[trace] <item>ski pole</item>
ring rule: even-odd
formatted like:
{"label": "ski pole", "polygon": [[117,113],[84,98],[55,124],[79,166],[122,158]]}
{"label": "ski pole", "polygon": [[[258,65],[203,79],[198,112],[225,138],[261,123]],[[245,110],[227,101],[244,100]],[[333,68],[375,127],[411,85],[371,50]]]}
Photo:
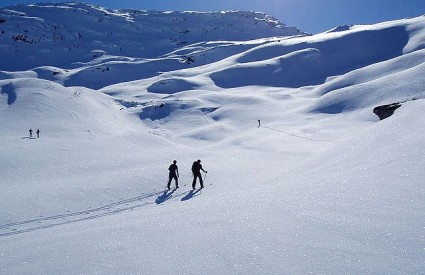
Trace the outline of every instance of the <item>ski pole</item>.
{"label": "ski pole", "polygon": [[204,181],[204,185],[205,185],[206,175],[207,177],[207,172],[205,172],[204,180],[202,181]]}

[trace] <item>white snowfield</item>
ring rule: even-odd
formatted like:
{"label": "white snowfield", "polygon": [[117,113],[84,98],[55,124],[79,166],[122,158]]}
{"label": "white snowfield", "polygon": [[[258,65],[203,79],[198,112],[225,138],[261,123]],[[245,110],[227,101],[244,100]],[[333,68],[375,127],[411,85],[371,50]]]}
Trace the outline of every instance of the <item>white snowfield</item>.
{"label": "white snowfield", "polygon": [[[0,274],[425,274],[425,16],[367,26],[342,26],[321,34],[307,35],[264,14],[245,12],[178,12],[114,11],[79,3],[18,6],[0,9]],[[201,158],[205,174],[205,189],[192,190],[191,164]],[[179,167],[179,189],[166,190],[168,167],[175,158]],[[381,121],[372,111],[376,106],[397,103],[403,104],[389,117]]]}

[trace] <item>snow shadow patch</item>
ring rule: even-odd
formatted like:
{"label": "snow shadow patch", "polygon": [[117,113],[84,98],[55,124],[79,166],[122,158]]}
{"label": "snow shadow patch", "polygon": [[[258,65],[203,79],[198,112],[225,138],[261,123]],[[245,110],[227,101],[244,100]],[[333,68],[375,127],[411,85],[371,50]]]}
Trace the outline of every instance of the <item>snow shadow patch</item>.
{"label": "snow shadow patch", "polygon": [[149,119],[153,121],[158,120],[164,119],[168,117],[173,114],[180,114],[184,112],[185,115],[207,115],[213,112],[219,108],[217,107],[201,107],[202,103],[197,100],[184,100],[186,101],[178,100],[171,100],[144,107],[140,112],[139,116],[141,120]]}
{"label": "snow shadow patch", "polygon": [[149,106],[145,107],[139,115],[140,119],[144,120],[145,119],[149,119],[153,121],[155,120],[159,120],[167,117],[173,112],[174,108],[168,104],[162,103],[161,103],[157,105]]}
{"label": "snow shadow patch", "polygon": [[165,79],[154,83],[147,88],[147,91],[151,93],[170,94],[172,94],[184,91],[191,90],[195,89],[199,87],[199,85],[193,82],[184,79],[178,78],[174,78],[176,79]]}
{"label": "snow shadow patch", "polygon": [[158,75],[161,71],[165,72],[170,71],[170,68],[177,70],[186,68],[185,64],[176,63],[175,60],[169,59],[160,59],[162,60],[142,61],[132,61],[106,62],[101,64],[85,67],[77,72],[70,75],[68,79],[65,79],[64,86],[82,86],[97,90],[107,86],[138,79],[144,79],[153,77]]}
{"label": "snow shadow patch", "polygon": [[2,94],[6,94],[7,96],[7,104],[10,105],[11,105],[16,101],[17,97],[17,96],[13,88],[11,83],[8,84],[4,86],[0,87],[0,93]]}
{"label": "snow shadow patch", "polygon": [[334,100],[336,101],[329,100],[329,102],[324,101],[322,104],[320,104],[315,108],[310,111],[313,113],[336,114],[342,113],[346,111],[349,111],[354,110],[354,107],[351,105],[349,100],[340,99],[342,100]]}

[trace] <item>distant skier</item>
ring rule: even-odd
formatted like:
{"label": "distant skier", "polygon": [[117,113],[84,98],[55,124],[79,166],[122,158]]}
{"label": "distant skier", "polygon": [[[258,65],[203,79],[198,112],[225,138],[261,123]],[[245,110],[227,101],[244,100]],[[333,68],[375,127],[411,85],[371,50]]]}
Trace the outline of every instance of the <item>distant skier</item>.
{"label": "distant skier", "polygon": [[171,165],[170,165],[168,169],[169,171],[169,178],[168,185],[167,184],[168,189],[170,189],[172,178],[173,180],[174,178],[176,187],[174,188],[179,188],[178,183],[178,179],[179,175],[178,170],[178,166],[176,165],[177,161],[175,159]]}
{"label": "distant skier", "polygon": [[261,125],[260,119],[258,119],[258,127],[262,126]]}
{"label": "distant skier", "polygon": [[204,188],[203,180],[201,174],[201,170],[206,173],[208,172],[204,170],[201,164],[201,160],[198,160],[193,163],[192,168],[193,177],[192,188],[195,189],[196,183],[196,179],[199,178],[201,189]]}
{"label": "distant skier", "polygon": [[33,132],[33,131],[30,127],[29,132],[29,136],[31,140]]}
{"label": "distant skier", "polygon": [[37,134],[37,138],[41,137],[40,136],[40,131],[41,130],[37,129],[36,134]]}

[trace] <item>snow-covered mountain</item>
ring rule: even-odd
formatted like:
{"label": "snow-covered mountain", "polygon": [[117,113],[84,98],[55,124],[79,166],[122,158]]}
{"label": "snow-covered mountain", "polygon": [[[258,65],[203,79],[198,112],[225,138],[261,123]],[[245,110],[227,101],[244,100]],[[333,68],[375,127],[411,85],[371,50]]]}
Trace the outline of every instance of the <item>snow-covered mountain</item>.
{"label": "snow-covered mountain", "polygon": [[0,57],[3,61],[2,70],[23,70],[45,65],[62,67],[68,69],[82,66],[80,62],[89,62],[104,55],[116,56],[114,60],[125,60],[158,58],[184,45],[220,40],[248,40],[276,36],[303,35],[297,28],[286,27],[274,18],[262,13],[234,11],[224,12],[169,12],[126,10],[110,10],[91,5],[90,4],[70,3],[24,5],[0,9],[1,45]]}
{"label": "snow-covered mountain", "polygon": [[[0,11],[0,274],[319,274],[364,273],[421,274],[425,272],[424,230],[425,218],[425,125],[423,121],[425,102],[425,16],[365,26],[343,26],[312,36],[284,25],[265,14],[249,12],[154,12],[127,10],[115,11],[80,3],[16,5]],[[201,158],[205,171],[205,189],[191,190],[191,164]],[[168,177],[168,167],[175,158],[180,170],[180,189],[164,190]],[[373,112],[374,107],[392,104],[398,109],[381,108],[391,116],[381,121]],[[39,138],[27,136],[29,128],[42,130]]]}

